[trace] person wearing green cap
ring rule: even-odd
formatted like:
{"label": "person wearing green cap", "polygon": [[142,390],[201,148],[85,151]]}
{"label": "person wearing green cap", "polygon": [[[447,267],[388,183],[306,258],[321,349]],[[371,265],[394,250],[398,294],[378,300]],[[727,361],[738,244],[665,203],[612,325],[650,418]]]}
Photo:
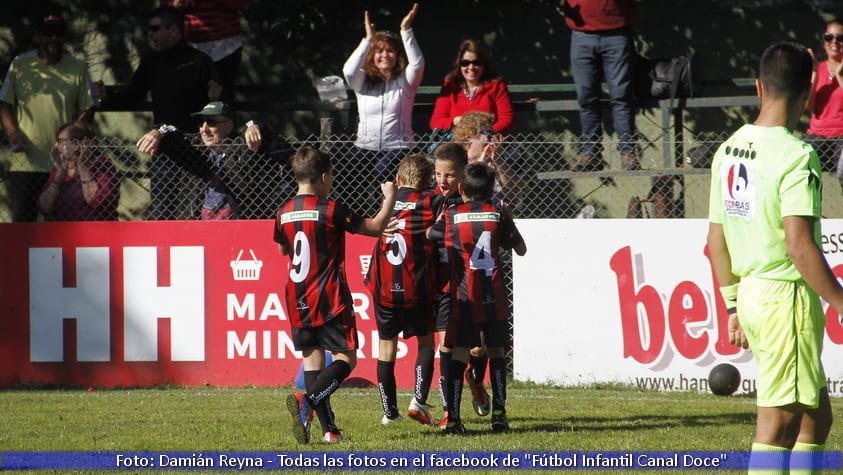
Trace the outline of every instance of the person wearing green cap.
{"label": "person wearing green cap", "polygon": [[169,219],[250,219],[269,218],[285,196],[284,190],[292,191],[291,184],[284,180],[282,169],[293,149],[282,140],[264,140],[273,136],[261,123],[248,121],[243,139],[236,136],[233,110],[227,103],[212,101],[191,116],[197,119],[200,144],[174,126],[166,124],[145,134],[137,143],[139,151],[154,155],[169,172],[171,187],[156,190],[158,203],[166,208],[163,213]]}

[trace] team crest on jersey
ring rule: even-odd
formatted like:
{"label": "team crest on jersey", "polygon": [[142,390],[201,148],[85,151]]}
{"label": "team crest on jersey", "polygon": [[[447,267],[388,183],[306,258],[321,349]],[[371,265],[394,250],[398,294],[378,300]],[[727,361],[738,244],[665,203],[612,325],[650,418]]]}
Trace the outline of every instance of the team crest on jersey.
{"label": "team crest on jersey", "polygon": [[753,180],[754,176],[753,163],[734,160],[725,160],[722,169],[723,202],[726,215],[731,217],[750,218],[754,217],[756,206],[756,191]]}

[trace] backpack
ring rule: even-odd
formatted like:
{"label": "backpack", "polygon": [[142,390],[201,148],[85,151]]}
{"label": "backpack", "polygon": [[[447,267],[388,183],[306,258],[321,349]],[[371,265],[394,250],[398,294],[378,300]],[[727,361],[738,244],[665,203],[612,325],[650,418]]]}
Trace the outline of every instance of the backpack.
{"label": "backpack", "polygon": [[638,55],[636,66],[635,89],[637,98],[642,101],[658,99],[669,99],[693,97],[699,94],[699,86],[695,83],[692,72],[692,65],[693,53],[690,52],[680,56],[664,59],[654,59]]}

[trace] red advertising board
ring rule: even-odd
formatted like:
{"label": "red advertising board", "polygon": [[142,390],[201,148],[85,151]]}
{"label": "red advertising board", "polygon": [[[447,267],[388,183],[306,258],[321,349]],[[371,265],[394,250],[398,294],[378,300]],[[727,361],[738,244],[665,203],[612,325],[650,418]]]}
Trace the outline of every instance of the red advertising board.
{"label": "red advertising board", "polygon": [[[300,354],[294,351],[284,305],[284,286],[287,276],[288,258],[280,254],[272,238],[271,220],[218,222],[208,221],[1,224],[5,244],[0,249],[0,260],[4,265],[0,295],[0,386],[33,383],[111,387],[169,384],[231,386],[250,385],[284,385],[294,383],[300,368]],[[377,334],[371,297],[362,282],[374,240],[363,236],[347,236],[346,271],[354,299],[360,343],[357,366],[351,377],[376,382]],[[412,388],[415,342],[400,343],[395,375],[400,388]]]}

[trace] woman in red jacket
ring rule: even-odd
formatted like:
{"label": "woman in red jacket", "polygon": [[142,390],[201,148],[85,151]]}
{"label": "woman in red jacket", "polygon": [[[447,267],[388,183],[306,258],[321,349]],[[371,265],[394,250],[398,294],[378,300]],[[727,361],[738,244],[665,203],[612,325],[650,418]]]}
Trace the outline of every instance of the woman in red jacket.
{"label": "woman in red jacket", "polygon": [[453,70],[446,75],[444,84],[436,101],[430,123],[431,129],[449,129],[458,124],[463,114],[470,111],[488,112],[495,116],[493,127],[494,133],[507,134],[513,129],[513,110],[508,90],[502,78],[497,75],[490,63],[490,53],[487,47],[479,41],[468,39],[460,45]]}

